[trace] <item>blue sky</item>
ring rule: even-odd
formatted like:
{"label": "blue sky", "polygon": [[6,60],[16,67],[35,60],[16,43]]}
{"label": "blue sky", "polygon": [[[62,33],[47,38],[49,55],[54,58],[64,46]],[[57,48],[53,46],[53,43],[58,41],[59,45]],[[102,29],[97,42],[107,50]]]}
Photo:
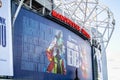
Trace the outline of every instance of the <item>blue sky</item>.
{"label": "blue sky", "polygon": [[120,71],[120,0],[99,0],[108,7],[109,7],[109,9],[113,12],[115,20],[116,20],[115,30],[114,31],[111,39],[108,46],[106,52],[107,52],[106,55],[107,53],[107,57],[108,63],[107,61],[108,65],[108,76],[109,76],[108,80],[120,80],[120,75],[119,77]]}
{"label": "blue sky", "polygon": [[120,42],[120,0],[99,0],[102,2],[107,6],[108,6],[111,11],[113,12],[115,20],[116,20],[115,30],[114,31],[111,39],[107,49],[107,52],[110,52],[107,54],[119,54],[120,52],[120,46],[119,48]]}

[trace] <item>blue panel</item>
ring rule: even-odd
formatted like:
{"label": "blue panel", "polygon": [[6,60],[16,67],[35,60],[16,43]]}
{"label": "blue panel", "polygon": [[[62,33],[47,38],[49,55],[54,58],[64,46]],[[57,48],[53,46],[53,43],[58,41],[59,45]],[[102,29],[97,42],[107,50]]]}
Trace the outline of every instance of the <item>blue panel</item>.
{"label": "blue panel", "polygon": [[29,11],[25,9],[21,9],[21,10],[16,20],[14,28],[14,43],[13,41],[14,49],[14,76],[15,74],[14,78],[22,79],[26,79],[26,80],[30,79],[37,80],[73,80],[75,77],[75,71],[77,67],[78,69],[78,76],[80,79],[81,80],[92,80],[92,71],[91,52],[91,47],[89,43],[81,38],[77,35],[67,29],[56,23],[41,16]]}

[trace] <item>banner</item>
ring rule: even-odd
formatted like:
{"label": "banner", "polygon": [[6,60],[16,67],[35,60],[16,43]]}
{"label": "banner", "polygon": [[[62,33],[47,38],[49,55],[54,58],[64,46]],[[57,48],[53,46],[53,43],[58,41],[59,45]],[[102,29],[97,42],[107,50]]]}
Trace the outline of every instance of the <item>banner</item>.
{"label": "banner", "polygon": [[97,72],[98,80],[103,80],[103,76],[102,67],[102,60],[101,53],[99,49],[95,48],[95,52],[94,59],[96,58],[97,66]]}
{"label": "banner", "polygon": [[11,19],[11,0],[0,0],[0,76],[13,76],[13,68],[12,53],[12,34]]}
{"label": "banner", "polygon": [[81,38],[81,37],[62,26],[54,22],[32,12],[23,8],[21,8],[20,12],[16,20],[14,28],[14,43],[13,41],[14,49],[14,75],[15,78],[19,76],[19,77],[28,79],[39,80],[64,80],[73,80],[75,77],[75,71],[77,67],[79,79],[82,80],[93,80],[92,74],[92,70],[91,51],[91,46],[89,42]]}

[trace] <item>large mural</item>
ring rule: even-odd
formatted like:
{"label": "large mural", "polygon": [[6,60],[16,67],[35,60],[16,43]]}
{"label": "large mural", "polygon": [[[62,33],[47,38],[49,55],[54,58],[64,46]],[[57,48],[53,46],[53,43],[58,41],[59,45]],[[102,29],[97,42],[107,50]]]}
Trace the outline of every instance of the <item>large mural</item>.
{"label": "large mural", "polygon": [[[69,30],[58,24],[41,16],[27,10],[23,9],[21,9],[20,13],[17,18],[15,23],[14,32],[14,63],[17,63],[13,66],[15,67],[14,74],[15,72],[15,77],[21,77],[19,76],[26,77],[30,77],[31,75],[37,80],[37,79],[42,80],[70,80],[75,78],[75,72],[76,68],[78,69],[78,73],[79,77],[80,80],[92,80],[92,70],[91,51],[91,47],[89,42],[83,39],[79,36]],[[36,75],[32,74],[35,73]]]}

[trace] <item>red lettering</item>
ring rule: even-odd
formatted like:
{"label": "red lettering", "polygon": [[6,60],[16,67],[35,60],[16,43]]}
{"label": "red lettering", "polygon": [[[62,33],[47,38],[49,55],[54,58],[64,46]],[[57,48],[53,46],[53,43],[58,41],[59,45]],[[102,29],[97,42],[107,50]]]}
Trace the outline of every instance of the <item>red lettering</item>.
{"label": "red lettering", "polygon": [[78,31],[81,31],[82,34],[89,39],[90,39],[90,35],[83,29],[81,29],[79,25],[78,25],[68,18],[58,13],[54,10],[53,10],[51,14],[52,14],[52,16],[60,20],[61,21],[62,21],[67,24],[69,25]]}
{"label": "red lettering", "polygon": [[69,24],[72,28],[73,26],[72,25],[72,21],[70,20],[69,19]]}
{"label": "red lettering", "polygon": [[57,15],[56,11],[53,10],[52,12],[52,16],[56,17]]}
{"label": "red lettering", "polygon": [[66,18],[66,23],[69,24],[69,19]]}
{"label": "red lettering", "polygon": [[61,15],[61,19],[64,23],[64,16]]}
{"label": "red lettering", "polygon": [[90,39],[90,35],[83,29],[81,29],[81,33],[89,39]]}
{"label": "red lettering", "polygon": [[65,23],[67,23],[67,18],[65,16],[64,19]]}
{"label": "red lettering", "polygon": [[62,15],[59,14],[60,18],[61,22],[62,20]]}

